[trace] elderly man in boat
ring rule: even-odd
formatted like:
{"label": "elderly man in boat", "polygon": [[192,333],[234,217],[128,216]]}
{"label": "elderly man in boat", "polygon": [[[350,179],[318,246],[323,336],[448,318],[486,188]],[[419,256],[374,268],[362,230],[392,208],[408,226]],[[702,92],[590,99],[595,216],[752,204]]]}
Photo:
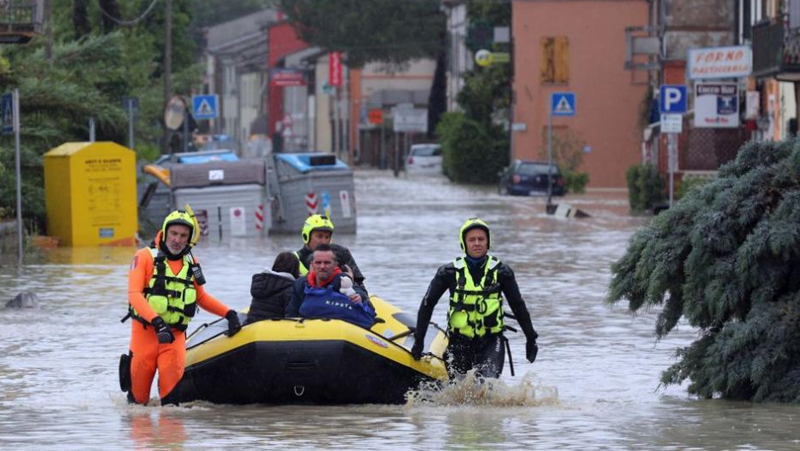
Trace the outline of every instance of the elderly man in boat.
{"label": "elderly man in boat", "polygon": [[362,285],[354,284],[350,276],[341,270],[335,253],[329,244],[319,244],[312,254],[311,269],[308,274],[300,278],[295,282],[293,299],[287,308],[286,317],[295,317],[341,319],[369,329],[373,324],[375,319],[375,311],[369,300],[368,293]]}

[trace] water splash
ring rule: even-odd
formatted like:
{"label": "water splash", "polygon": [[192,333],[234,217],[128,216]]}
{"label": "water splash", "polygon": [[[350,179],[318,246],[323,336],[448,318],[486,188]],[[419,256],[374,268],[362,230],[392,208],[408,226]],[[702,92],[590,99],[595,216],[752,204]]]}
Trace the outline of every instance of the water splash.
{"label": "water splash", "polygon": [[453,406],[464,405],[503,407],[519,406],[530,407],[560,405],[557,387],[543,385],[534,373],[526,373],[517,385],[511,385],[504,380],[480,377],[476,377],[473,370],[460,380],[448,383],[444,385],[433,383],[423,385],[419,390],[408,391],[406,407],[413,407],[421,405]]}

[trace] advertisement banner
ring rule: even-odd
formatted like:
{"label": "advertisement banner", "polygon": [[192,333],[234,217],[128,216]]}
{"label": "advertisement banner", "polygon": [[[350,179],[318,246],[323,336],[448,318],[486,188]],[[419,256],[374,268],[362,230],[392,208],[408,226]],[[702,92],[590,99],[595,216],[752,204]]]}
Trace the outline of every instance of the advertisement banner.
{"label": "advertisement banner", "polygon": [[342,86],[342,82],[343,80],[341,54],[340,52],[331,52],[329,55],[329,80],[328,85],[336,87]]}
{"label": "advertisement banner", "polygon": [[694,128],[734,128],[739,126],[739,110],[738,87],[737,83],[697,83],[695,86],[695,105]]}

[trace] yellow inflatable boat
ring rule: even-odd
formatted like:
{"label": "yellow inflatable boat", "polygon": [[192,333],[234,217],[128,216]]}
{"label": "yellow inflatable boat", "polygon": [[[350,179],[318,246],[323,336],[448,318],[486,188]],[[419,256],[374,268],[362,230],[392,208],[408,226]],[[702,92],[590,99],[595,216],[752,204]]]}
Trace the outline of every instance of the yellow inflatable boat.
{"label": "yellow inflatable boat", "polygon": [[[230,404],[248,404],[252,403],[281,404],[297,403],[320,404],[404,403],[407,391],[418,387],[421,382],[442,381],[448,379],[442,356],[448,342],[443,330],[434,324],[425,337],[425,356],[417,362],[409,353],[415,341],[411,330],[416,322],[416,317],[399,309],[378,297],[372,295],[371,299],[380,320],[369,330],[340,320],[298,319],[265,320],[247,325],[233,337],[226,337],[227,321],[221,320],[201,327],[187,338],[186,372],[172,395],[178,403],[199,400]],[[245,313],[239,317],[244,323]]]}

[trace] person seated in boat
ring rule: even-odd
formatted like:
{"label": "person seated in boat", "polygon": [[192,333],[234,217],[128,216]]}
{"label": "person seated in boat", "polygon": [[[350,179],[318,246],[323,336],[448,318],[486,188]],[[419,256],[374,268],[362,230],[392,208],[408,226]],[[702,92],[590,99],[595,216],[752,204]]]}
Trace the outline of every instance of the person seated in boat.
{"label": "person seated in boat", "polygon": [[281,252],[276,258],[271,269],[267,268],[263,272],[253,275],[250,290],[252,298],[245,325],[265,319],[281,318],[285,317],[286,309],[293,296],[295,280],[299,277],[299,261],[292,252]]}
{"label": "person seated in boat", "polygon": [[295,317],[341,319],[368,328],[373,325],[375,318],[375,311],[369,300],[369,296],[363,286],[353,283],[352,279],[340,269],[336,256],[329,244],[320,244],[312,254],[311,269],[308,274],[298,279],[294,285],[294,294],[291,302],[287,308],[286,317]]}
{"label": "person seated in boat", "polygon": [[301,235],[304,244],[303,247],[294,253],[298,260],[300,265],[300,275],[305,276],[308,272],[308,268],[310,264],[311,255],[316,248],[321,244],[325,244],[330,245],[337,258],[344,272],[348,273],[357,285],[363,286],[364,277],[350,252],[346,247],[331,243],[334,229],[334,225],[328,217],[317,214],[308,217],[305,221],[301,231]]}

